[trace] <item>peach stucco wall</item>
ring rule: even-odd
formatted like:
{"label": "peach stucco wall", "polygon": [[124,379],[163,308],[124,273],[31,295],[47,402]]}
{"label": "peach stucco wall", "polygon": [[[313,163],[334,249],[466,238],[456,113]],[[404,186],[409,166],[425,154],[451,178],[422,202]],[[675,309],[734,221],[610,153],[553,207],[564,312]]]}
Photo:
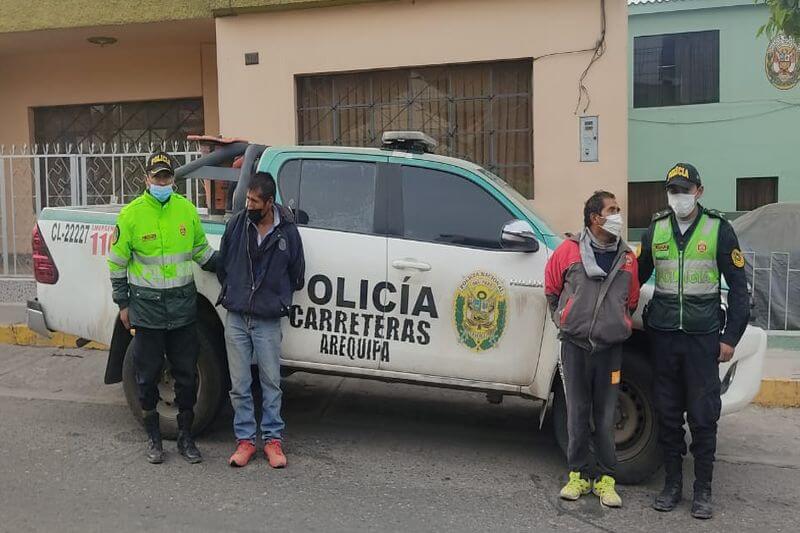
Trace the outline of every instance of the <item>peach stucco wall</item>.
{"label": "peach stucco wall", "polygon": [[[302,74],[537,57],[550,53],[594,47],[600,31],[600,0],[400,0],[372,4],[233,16],[216,19],[221,132],[269,144],[296,143],[295,76]],[[600,116],[599,163],[579,163],[578,118],[574,113],[578,92],[578,80],[591,55],[587,54],[560,55],[533,61],[535,207],[560,232],[580,226],[582,202],[598,187],[614,191],[625,206],[627,198],[627,122],[626,69],[627,17],[625,1],[606,1],[608,18],[607,51],[586,79],[592,102],[587,114]],[[260,65],[244,66],[243,53],[260,52]]]}
{"label": "peach stucco wall", "polygon": [[[46,49],[32,53],[0,54],[0,145],[5,145],[7,153],[12,145],[30,144],[33,138],[32,107],[190,97],[204,97],[206,130],[218,134],[216,52],[214,44],[193,44],[146,46],[125,46],[124,40],[118,45],[101,48],[91,47],[81,50],[61,49],[56,40]],[[22,178],[18,162],[14,186],[14,210],[11,209],[10,182],[6,183],[7,197],[6,213],[13,213],[17,248],[20,253],[30,250],[30,232],[33,222],[32,180]],[[8,233],[13,227],[8,220]]]}
{"label": "peach stucco wall", "polygon": [[[216,76],[204,76],[203,65],[213,69],[215,65],[213,45],[209,48],[198,46],[183,46],[116,50],[112,47],[92,49],[80,52],[61,53],[54,51],[26,55],[0,56],[0,114],[4,126],[0,130],[0,144],[29,143],[33,136],[29,118],[31,107],[190,97],[203,97],[204,81],[216,101]],[[205,51],[210,57],[204,61],[200,51]],[[214,108],[206,108],[206,112],[213,111],[216,115]]]}

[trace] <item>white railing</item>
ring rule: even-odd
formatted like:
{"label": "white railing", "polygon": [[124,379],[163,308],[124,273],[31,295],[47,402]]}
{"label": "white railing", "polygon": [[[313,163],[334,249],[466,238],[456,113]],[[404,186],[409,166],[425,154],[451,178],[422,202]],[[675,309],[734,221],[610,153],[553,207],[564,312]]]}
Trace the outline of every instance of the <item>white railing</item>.
{"label": "white railing", "polygon": [[[156,145],[108,145],[104,144],[0,146],[0,274],[7,276],[30,276],[32,269],[30,246],[30,232],[37,217],[43,208],[128,203],[144,190],[145,158],[155,150],[164,150],[173,155],[179,164],[185,164],[200,156],[197,145],[193,143],[168,143]],[[178,183],[178,190],[199,205],[204,205],[204,188],[193,180],[187,180]]]}
{"label": "white railing", "polygon": [[[797,285],[800,280],[800,268],[793,268],[792,256],[791,252],[762,252],[744,251],[749,286],[753,297],[753,307],[751,311],[756,325],[772,331],[797,330],[800,322],[800,301],[792,296],[792,288],[796,291]],[[794,257],[796,266],[797,256]]]}

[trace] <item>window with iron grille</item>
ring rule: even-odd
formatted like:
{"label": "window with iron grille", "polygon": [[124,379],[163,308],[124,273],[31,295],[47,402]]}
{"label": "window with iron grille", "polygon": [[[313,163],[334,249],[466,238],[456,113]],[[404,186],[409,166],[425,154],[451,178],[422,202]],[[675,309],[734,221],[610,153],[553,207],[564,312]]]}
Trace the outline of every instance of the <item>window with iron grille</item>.
{"label": "window with iron grille", "polygon": [[297,78],[298,143],[309,145],[380,146],[382,132],[393,130],[421,130],[438,141],[437,153],[470,160],[499,175],[529,198],[533,195],[532,122],[532,60],[521,60],[486,63],[372,71],[359,73],[301,76]]}
{"label": "window with iron grille", "polygon": [[[129,201],[143,190],[144,155],[154,148],[162,145],[171,153],[176,146],[179,152],[185,151],[187,134],[202,134],[204,130],[203,102],[201,98],[163,100],[41,107],[33,109],[35,143],[47,146],[48,156],[37,161],[41,192],[40,207],[70,205],[76,201],[76,187],[85,186],[82,201],[91,204],[102,204],[111,201]],[[80,165],[73,167],[69,154],[87,154]],[[186,192],[186,182],[181,182],[178,189],[182,192]]]}
{"label": "window with iron grille", "polygon": [[121,151],[126,144],[132,146],[179,142],[184,144],[187,134],[202,134],[204,129],[203,102],[201,98],[178,99],[44,107],[34,108],[34,118],[35,142],[42,144],[79,145],[109,145],[116,144]]}
{"label": "window with iron grille", "polygon": [[634,42],[634,108],[698,104],[719,102],[719,30],[635,37]]}

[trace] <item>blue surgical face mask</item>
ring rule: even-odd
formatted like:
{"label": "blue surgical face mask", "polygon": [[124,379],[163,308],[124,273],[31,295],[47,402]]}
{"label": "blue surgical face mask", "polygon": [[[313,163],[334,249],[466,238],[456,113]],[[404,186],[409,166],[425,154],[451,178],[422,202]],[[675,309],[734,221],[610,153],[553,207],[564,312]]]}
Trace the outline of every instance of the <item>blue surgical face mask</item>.
{"label": "blue surgical face mask", "polygon": [[151,195],[155,197],[158,201],[162,202],[166,202],[170,197],[173,192],[173,188],[172,185],[168,185],[164,186],[160,185],[152,184],[149,187],[149,191]]}

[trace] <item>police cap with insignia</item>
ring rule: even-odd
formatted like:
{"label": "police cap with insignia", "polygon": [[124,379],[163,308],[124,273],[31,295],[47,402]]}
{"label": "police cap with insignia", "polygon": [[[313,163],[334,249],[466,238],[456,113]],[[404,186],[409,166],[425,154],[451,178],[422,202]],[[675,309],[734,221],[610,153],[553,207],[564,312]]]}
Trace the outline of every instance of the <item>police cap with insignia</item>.
{"label": "police cap with insignia", "polygon": [[673,185],[681,187],[691,188],[692,184],[698,187],[702,186],[700,175],[698,171],[693,165],[686,163],[678,163],[670,169],[667,175],[665,183],[665,188]]}
{"label": "police cap with insignia", "polygon": [[147,159],[145,169],[150,176],[154,176],[161,172],[167,172],[171,175],[174,175],[174,171],[172,159],[170,155],[163,151],[159,151],[150,155]]}

